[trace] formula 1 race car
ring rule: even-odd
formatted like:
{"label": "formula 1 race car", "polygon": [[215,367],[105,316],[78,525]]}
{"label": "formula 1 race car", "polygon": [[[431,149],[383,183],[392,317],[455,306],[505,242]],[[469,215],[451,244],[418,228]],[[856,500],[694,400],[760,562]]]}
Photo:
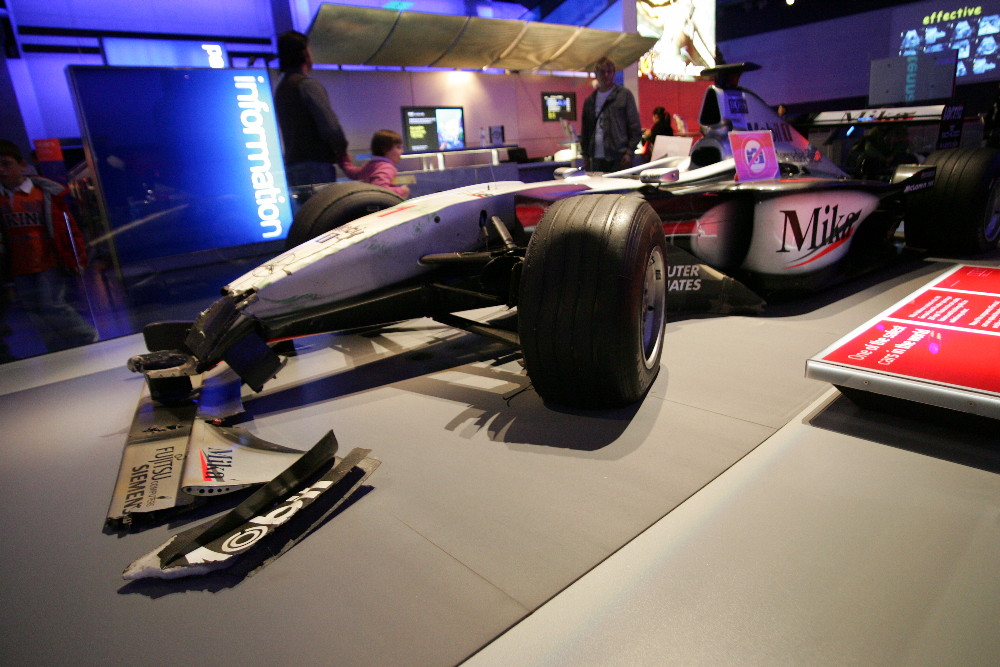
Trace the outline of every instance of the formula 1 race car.
{"label": "formula 1 race car", "polygon": [[[757,68],[749,63],[714,68],[715,84],[706,91],[699,119],[703,135],[687,155],[612,174],[589,174],[569,168],[547,183],[494,182],[403,200],[386,190],[356,183],[335,183],[320,190],[296,213],[285,252],[225,286],[220,299],[191,322],[152,324],[144,332],[149,353],[132,358],[128,367],[146,376],[154,400],[168,402],[191,393],[191,378],[223,360],[256,392],[279,371],[283,361],[272,345],[282,339],[424,317],[521,346],[527,374],[543,400],[584,408],[621,406],[642,399],[659,370],[667,308],[753,309],[760,295],[815,289],[899,253],[895,236],[902,222],[906,245],[942,253],[975,254],[994,248],[1000,235],[1000,153],[990,148],[951,149],[932,153],[920,164],[895,165],[885,179],[850,176],[754,94],[738,85],[740,74]],[[477,321],[455,313],[499,305],[516,308],[517,321]],[[750,131],[770,133],[774,152],[743,146],[734,153],[734,134]],[[775,173],[761,181],[738,177],[738,163],[758,165],[776,159]]]}

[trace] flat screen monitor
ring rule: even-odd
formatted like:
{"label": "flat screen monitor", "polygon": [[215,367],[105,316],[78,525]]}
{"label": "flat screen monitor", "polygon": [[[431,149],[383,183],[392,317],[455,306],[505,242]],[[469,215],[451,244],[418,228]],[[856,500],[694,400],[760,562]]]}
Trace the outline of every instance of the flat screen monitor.
{"label": "flat screen monitor", "polygon": [[955,60],[954,73],[956,84],[975,83],[1000,79],[1000,0],[983,0],[973,3],[944,6],[936,0],[910,3],[892,10],[892,29],[898,40],[898,56],[941,54],[954,51]]}
{"label": "flat screen monitor", "polygon": [[457,150],[466,148],[464,120],[464,112],[462,107],[408,106],[401,109],[405,152],[412,153]]}
{"label": "flat screen monitor", "polygon": [[557,121],[562,120],[573,121],[577,121],[576,100],[576,96],[574,92],[541,92],[542,108],[542,118],[543,122]]}
{"label": "flat screen monitor", "polygon": [[[636,31],[639,35],[659,38],[653,48],[641,57],[638,64],[640,76],[655,80],[695,81],[704,68],[714,67],[716,63],[716,4],[716,0],[685,0],[653,2],[649,0],[637,0],[636,5]],[[767,2],[757,2],[758,6],[763,7]],[[748,6],[754,3],[746,2]]]}
{"label": "flat screen monitor", "polygon": [[193,69],[71,66],[68,70],[79,113],[84,142],[105,204],[109,228],[121,264],[201,251],[284,239],[292,216],[268,74],[265,70],[197,68]]}

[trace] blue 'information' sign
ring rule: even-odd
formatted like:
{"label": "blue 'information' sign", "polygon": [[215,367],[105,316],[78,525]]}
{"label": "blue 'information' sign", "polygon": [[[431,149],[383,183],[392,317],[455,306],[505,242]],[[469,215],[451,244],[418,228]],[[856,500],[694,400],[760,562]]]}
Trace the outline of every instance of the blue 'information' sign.
{"label": "blue 'information' sign", "polygon": [[244,245],[285,238],[292,216],[269,80],[265,70],[92,67],[71,67],[69,72],[82,122],[84,139],[96,169],[116,250],[121,264],[209,249]]}

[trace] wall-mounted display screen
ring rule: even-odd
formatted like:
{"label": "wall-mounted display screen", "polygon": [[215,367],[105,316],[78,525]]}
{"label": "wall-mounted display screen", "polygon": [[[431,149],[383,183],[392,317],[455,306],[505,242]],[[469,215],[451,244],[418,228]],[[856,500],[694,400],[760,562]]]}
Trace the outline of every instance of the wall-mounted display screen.
{"label": "wall-mounted display screen", "polygon": [[893,32],[898,37],[897,52],[899,56],[909,56],[921,54],[933,54],[954,51],[956,57],[955,76],[957,84],[1000,79],[1000,0],[987,0],[975,3],[942,3],[937,0],[914,3],[893,10]]}
{"label": "wall-mounted display screen", "polygon": [[109,231],[121,264],[210,249],[251,244],[284,238],[292,218],[268,74],[264,70],[181,69],[71,66],[68,71],[78,110],[85,147],[105,204]]}
{"label": "wall-mounted display screen", "polygon": [[457,150],[466,148],[463,107],[408,106],[401,109],[405,152],[410,153]]}
{"label": "wall-mounted display screen", "polygon": [[647,78],[657,80],[695,80],[704,68],[716,66],[715,20],[716,0],[672,0],[668,2],[656,0],[638,0],[636,4],[637,16],[637,33],[643,36],[658,38],[657,44],[639,59],[639,74]]}
{"label": "wall-mounted display screen", "polygon": [[576,100],[576,96],[574,92],[544,92],[541,94],[542,106],[542,118],[543,122],[557,121],[562,120],[577,121]]}

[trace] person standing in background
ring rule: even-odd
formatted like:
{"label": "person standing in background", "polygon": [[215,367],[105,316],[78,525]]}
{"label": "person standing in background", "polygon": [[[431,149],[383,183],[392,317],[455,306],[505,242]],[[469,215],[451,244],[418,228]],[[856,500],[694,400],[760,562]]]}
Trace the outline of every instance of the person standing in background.
{"label": "person standing in background", "polygon": [[0,263],[3,269],[3,282],[13,281],[17,301],[41,336],[49,352],[95,342],[98,338],[97,332],[66,300],[66,275],[81,275],[86,265],[86,247],[81,233],[65,201],[66,189],[57,182],[38,176],[24,176],[25,165],[21,150],[12,142],[0,139]]}
{"label": "person standing in background", "polygon": [[336,180],[335,166],[347,152],[347,141],[338,119],[331,107],[327,93],[321,83],[307,74],[314,64],[307,36],[291,29],[278,36],[279,65],[283,75],[274,95],[275,110],[282,139],[287,182],[291,186],[332,182]]}
{"label": "person standing in background", "polygon": [[642,130],[636,103],[631,91],[615,83],[614,76],[617,69],[613,61],[603,56],[594,65],[597,86],[595,91],[584,100],[580,141],[586,169],[601,172],[610,172],[631,167],[635,150],[641,138]]}
{"label": "person standing in background", "polygon": [[642,137],[643,147],[642,153],[644,161],[649,161],[651,158],[656,136],[673,136],[673,130],[670,121],[670,114],[661,106],[657,106],[652,110],[653,124],[649,129],[644,132]]}
{"label": "person standing in background", "polygon": [[349,155],[345,155],[341,160],[339,165],[346,175],[352,179],[386,188],[406,199],[409,195],[409,187],[405,185],[392,185],[397,173],[396,164],[400,161],[403,150],[403,140],[399,134],[391,130],[380,130],[374,133],[371,142],[371,147],[372,158],[361,167],[354,166]]}

